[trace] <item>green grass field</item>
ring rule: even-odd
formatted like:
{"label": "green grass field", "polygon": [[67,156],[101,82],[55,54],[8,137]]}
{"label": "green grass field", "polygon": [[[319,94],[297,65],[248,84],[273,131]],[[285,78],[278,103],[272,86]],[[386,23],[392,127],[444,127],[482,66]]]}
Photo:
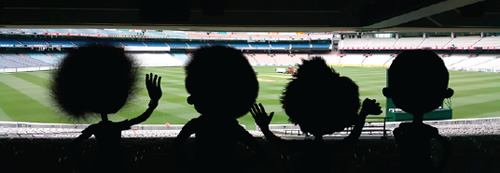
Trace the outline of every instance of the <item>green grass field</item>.
{"label": "green grass field", "polygon": [[[93,123],[99,120],[91,120],[84,122],[72,122],[60,114],[50,99],[48,89],[48,84],[52,71],[47,71],[33,72],[5,73],[0,74],[0,121],[50,122],[71,123]],[[453,118],[475,118],[500,116],[500,74],[490,73],[455,71],[450,71],[450,87],[455,90],[455,94],[452,98],[454,113]],[[162,85],[164,94],[158,107],[154,113],[144,124],[164,124],[168,122],[172,124],[182,124],[199,115],[192,106],[187,104],[186,100],[187,94],[184,87],[184,72],[182,67],[160,67],[156,68],[144,68],[143,73],[152,72],[163,76]],[[275,111],[275,117],[271,123],[288,123],[287,118],[279,103],[279,96],[291,75],[274,73],[275,67],[253,67],[259,72],[260,90],[257,101],[263,103],[268,112]],[[386,82],[385,68],[338,67],[334,68],[342,75],[351,77],[360,87],[361,99],[368,98],[377,99],[385,109],[385,97],[380,93]],[[121,120],[138,116],[146,109],[149,98],[145,89],[139,92],[137,96],[116,115],[111,115],[111,120]],[[240,117],[239,122],[246,125],[248,129],[255,129],[254,122],[251,116]],[[217,74],[217,77],[231,77],[224,74]],[[144,79],[140,79],[142,85]]]}

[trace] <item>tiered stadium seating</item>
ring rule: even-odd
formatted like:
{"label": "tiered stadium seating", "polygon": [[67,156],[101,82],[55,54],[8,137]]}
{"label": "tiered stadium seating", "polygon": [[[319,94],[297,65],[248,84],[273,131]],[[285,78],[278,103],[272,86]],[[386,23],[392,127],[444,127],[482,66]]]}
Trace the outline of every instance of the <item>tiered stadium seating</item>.
{"label": "tiered stadium seating", "polygon": [[73,33],[76,34],[83,34],[96,35],[98,34],[97,29],[72,29]]}
{"label": "tiered stadium seating", "polygon": [[144,47],[146,46],[143,42],[133,41],[119,41],[125,46],[137,46]]}
{"label": "tiered stadium seating", "polygon": [[256,61],[258,65],[275,65],[277,64],[274,58],[269,56],[268,54],[253,54]]}
{"label": "tiered stadium seating", "polygon": [[362,38],[364,39],[345,39],[340,41],[339,44],[339,49],[359,48],[366,47],[369,41],[370,40],[366,39]]}
{"label": "tiered stadium seating", "polygon": [[14,39],[8,38],[0,38],[0,47],[10,47],[21,46],[24,45],[20,42]]}
{"label": "tiered stadium seating", "polygon": [[468,57],[471,55],[452,55],[454,56],[442,57],[442,58],[444,62],[446,67],[449,69],[451,69],[453,65],[461,61],[468,59]]}
{"label": "tiered stadium seating", "polygon": [[362,64],[364,66],[374,66],[379,67],[383,66],[392,58],[391,55],[392,54],[373,54],[370,56],[366,57]]}
{"label": "tiered stadium seating", "polygon": [[247,43],[230,43],[228,44],[232,47],[239,48],[249,48],[249,44]]}
{"label": "tiered stadium seating", "polygon": [[168,38],[188,38],[187,34],[184,32],[167,31],[166,31],[165,32]]}
{"label": "tiered stadium seating", "polygon": [[47,30],[43,29],[21,29],[21,31],[27,34],[46,34],[47,32]]}
{"label": "tiered stadium seating", "polygon": [[144,34],[147,36],[154,37],[158,37],[163,38],[168,36],[163,32],[145,32]]}
{"label": "tiered stadium seating", "polygon": [[258,64],[258,63],[253,56],[255,55],[251,54],[244,54],[244,55],[247,59],[249,61],[250,65],[255,66],[259,65]]}
{"label": "tiered stadium seating", "polygon": [[370,48],[381,49],[386,48],[390,48],[394,47],[395,42],[396,44],[397,39],[391,38],[379,38],[377,39],[370,39],[367,44],[366,47]]}
{"label": "tiered stadium seating", "polygon": [[114,36],[118,36],[122,35],[121,32],[114,30],[98,30],[98,33],[101,35],[107,35]]}
{"label": "tiered stadium seating", "polygon": [[184,42],[167,42],[167,43],[170,47],[177,48],[188,48],[188,45]]}
{"label": "tiered stadium seating", "polygon": [[98,43],[92,40],[71,40],[71,41],[74,45],[79,46],[91,44],[96,44]]}
{"label": "tiered stadium seating", "polygon": [[190,46],[188,47],[195,48],[204,47],[208,46],[208,43],[196,42],[188,42],[190,43],[186,43]]}
{"label": "tiered stadium seating", "polygon": [[485,61],[481,63],[471,66],[471,68],[486,69],[500,69],[500,57],[499,55],[489,54],[484,54],[480,55],[476,58],[490,59],[489,61]]}
{"label": "tiered stadium seating", "polygon": [[445,47],[452,47],[453,45],[458,48],[463,47],[471,47],[473,45],[481,39],[479,36],[466,36],[462,37],[457,37],[451,40]]}
{"label": "tiered stadium seating", "polygon": [[109,40],[98,40],[99,44],[109,45],[116,46],[124,46],[121,42],[117,41]]}
{"label": "tiered stadium seating", "polygon": [[271,47],[273,47],[270,49],[288,49],[290,48],[290,44],[286,43],[271,43]]}
{"label": "tiered stadium seating", "polygon": [[172,53],[172,56],[177,59],[183,63],[183,65],[186,64],[189,59],[188,55],[184,53]]}
{"label": "tiered stadium seating", "polygon": [[[4,62],[8,62],[6,64],[2,64],[10,68],[11,67],[33,67],[50,66],[50,64],[45,63],[41,61],[33,59],[30,57],[26,55],[22,54],[0,54],[0,57],[6,61],[2,61]],[[8,61],[12,62],[13,63],[9,63]]]}
{"label": "tiered stadium seating", "polygon": [[171,55],[167,53],[139,53],[131,55],[136,59],[136,60],[139,66],[145,67],[156,66],[181,66],[185,63],[175,58]]}
{"label": "tiered stadium seating", "polygon": [[331,44],[329,43],[312,43],[312,48],[330,48]]}
{"label": "tiered stadium seating", "polygon": [[424,40],[420,46],[421,47],[437,47],[439,48],[444,47],[451,41],[451,37],[429,37]]}
{"label": "tiered stadium seating", "polygon": [[495,59],[495,57],[487,56],[479,56],[477,57],[469,58],[459,62],[452,65],[451,66],[452,69],[465,70],[481,64],[486,63]]}
{"label": "tiered stadium seating", "polygon": [[168,45],[164,42],[148,41],[143,42],[149,47],[168,47]]}
{"label": "tiered stadium seating", "polygon": [[230,45],[228,43],[214,42],[209,42],[208,44],[211,46],[223,46],[227,47]]}
{"label": "tiered stadium seating", "polygon": [[16,39],[19,41],[23,44],[29,46],[44,45],[48,45],[48,43],[47,42],[43,40],[33,39]]}
{"label": "tiered stadium seating", "polygon": [[4,28],[6,29],[0,29],[0,33],[13,34],[18,34],[22,33],[21,29],[10,28],[10,29],[8,28]]}
{"label": "tiered stadium seating", "polygon": [[363,61],[365,58],[364,54],[346,54],[345,56],[340,59],[340,64],[345,65],[352,65],[354,66],[361,65]]}
{"label": "tiered stadium seating", "polygon": [[74,47],[75,45],[71,42],[67,40],[54,40],[48,39],[45,41],[49,43],[48,44],[55,46],[68,47]]}
{"label": "tiered stadium seating", "polygon": [[294,48],[311,48],[311,45],[308,43],[291,43],[291,47]]}
{"label": "tiered stadium seating", "polygon": [[270,48],[270,45],[267,43],[252,43],[250,44],[252,48]]}
{"label": "tiered stadium seating", "polygon": [[484,50],[484,47],[500,47],[500,37],[484,37],[475,44],[472,46],[477,47],[483,47]]}
{"label": "tiered stadium seating", "polygon": [[70,34],[72,33],[70,29],[46,29],[48,33],[53,33],[66,34]]}
{"label": "tiered stadium seating", "polygon": [[422,43],[424,39],[420,37],[409,37],[407,38],[399,38],[397,42],[394,45],[395,48],[400,49],[407,48],[405,49],[410,49],[419,48]]}
{"label": "tiered stadium seating", "polygon": [[27,53],[25,54],[32,58],[43,62],[48,64],[52,66],[56,66],[59,62],[61,59],[61,58],[51,54],[35,53]]}
{"label": "tiered stadium seating", "polygon": [[297,64],[295,60],[287,54],[275,54],[274,57],[273,57],[277,64],[277,65],[284,66],[293,65]]}

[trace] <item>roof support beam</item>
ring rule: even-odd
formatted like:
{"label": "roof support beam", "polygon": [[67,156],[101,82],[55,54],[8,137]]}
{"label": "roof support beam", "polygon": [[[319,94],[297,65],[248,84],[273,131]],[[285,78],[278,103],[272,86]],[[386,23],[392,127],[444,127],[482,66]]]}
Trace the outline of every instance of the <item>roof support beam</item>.
{"label": "roof support beam", "polygon": [[448,0],[435,4],[413,11],[409,12],[405,14],[388,19],[368,26],[362,27],[364,29],[380,29],[392,27],[396,26],[426,17],[427,17],[447,11],[451,10],[476,3],[485,0]]}

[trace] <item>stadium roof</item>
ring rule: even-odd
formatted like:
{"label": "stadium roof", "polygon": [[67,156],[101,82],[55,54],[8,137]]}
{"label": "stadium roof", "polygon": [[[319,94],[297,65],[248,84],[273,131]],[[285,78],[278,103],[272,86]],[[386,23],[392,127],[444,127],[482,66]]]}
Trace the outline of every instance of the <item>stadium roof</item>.
{"label": "stadium roof", "polygon": [[114,1],[92,0],[52,0],[44,1],[22,0],[2,0],[0,4],[0,27],[9,28],[46,28],[50,27],[59,28],[105,28],[150,29],[228,31],[403,31],[407,32],[430,31],[441,31],[474,32],[478,31],[495,32],[500,32],[500,1],[496,0],[339,0],[332,1],[316,0],[263,0],[241,1],[217,0],[164,1],[154,0],[126,0]]}

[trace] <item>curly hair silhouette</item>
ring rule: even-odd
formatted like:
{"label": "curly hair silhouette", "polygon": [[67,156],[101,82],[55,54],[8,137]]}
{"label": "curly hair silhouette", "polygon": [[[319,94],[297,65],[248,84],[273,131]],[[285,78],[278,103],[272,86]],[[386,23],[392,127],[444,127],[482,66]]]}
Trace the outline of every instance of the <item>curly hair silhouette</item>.
{"label": "curly hair silhouette", "polygon": [[[189,165],[184,165],[185,168],[195,172],[205,171],[232,172],[238,170],[232,162],[233,158],[232,154],[234,146],[239,143],[258,153],[262,150],[260,146],[250,133],[240,126],[236,119],[246,114],[255,102],[259,88],[257,79],[254,71],[247,60],[240,51],[233,48],[218,46],[211,47],[203,47],[195,51],[193,55],[185,68],[186,74],[185,84],[187,92],[191,95],[187,98],[188,103],[194,105],[195,109],[201,114],[198,118],[191,119],[182,129],[173,144],[177,155],[180,159],[182,164],[188,164],[186,155],[183,152],[183,144],[192,134],[196,134],[196,149],[194,155],[194,163]],[[229,73],[231,75],[220,75]]]}
{"label": "curly hair silhouette", "polygon": [[289,121],[299,125],[304,133],[310,133],[316,136],[320,136],[343,130],[346,127],[353,124],[354,117],[357,115],[360,105],[358,86],[349,78],[344,76],[340,76],[334,69],[329,67],[323,59],[319,57],[314,57],[309,60],[304,60],[302,65],[300,65],[297,73],[293,75],[292,81],[289,82],[281,97],[282,106],[286,113],[289,117]]}
{"label": "curly hair silhouette", "polygon": [[85,119],[94,116],[98,116],[102,113],[115,113],[122,108],[129,99],[129,96],[134,92],[133,88],[138,78],[138,71],[134,66],[134,62],[130,57],[126,56],[123,49],[110,46],[98,45],[88,45],[71,51],[61,62],[58,69],[54,74],[52,80],[53,80],[51,88],[52,96],[56,103],[67,116],[76,119]]}
{"label": "curly hair silhouette", "polygon": [[[185,85],[187,91],[190,95],[187,102],[194,105],[197,111],[204,115],[230,116],[229,118],[237,118],[246,114],[255,101],[259,88],[258,82],[254,71],[247,60],[240,51],[233,48],[217,46],[211,47],[203,47],[194,52],[185,69],[186,74]],[[212,109],[221,105],[226,105],[224,112],[221,112],[217,109]],[[232,74],[227,76],[216,76],[222,74],[227,74],[228,72]]]}
{"label": "curly hair silhouette", "polygon": [[72,157],[75,162],[75,171],[88,171],[85,161],[80,157],[81,153],[82,141],[94,135],[99,146],[98,155],[96,159],[95,169],[91,172],[127,172],[126,166],[121,154],[120,147],[121,131],[129,129],[132,125],[140,123],[149,118],[153,111],[157,106],[162,94],[160,86],[161,78],[156,75],[150,74],[146,74],[146,87],[151,100],[148,108],[144,113],[137,117],[130,120],[125,120],[118,122],[112,122],[108,120],[108,114],[115,113],[121,109],[130,97],[137,80],[137,70],[134,66],[133,60],[127,56],[122,48],[103,45],[87,45],[79,48],[70,52],[63,60],[53,77],[52,92],[53,98],[61,110],[70,117],[76,119],[85,119],[93,116],[100,115],[102,120],[98,123],[88,126],[72,143]]}

